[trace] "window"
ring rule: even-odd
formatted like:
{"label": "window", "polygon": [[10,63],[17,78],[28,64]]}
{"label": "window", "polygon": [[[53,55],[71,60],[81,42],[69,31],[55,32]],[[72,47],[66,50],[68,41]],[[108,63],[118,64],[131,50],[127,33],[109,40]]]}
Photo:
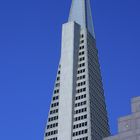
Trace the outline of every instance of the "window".
{"label": "window", "polygon": [[80,42],[81,44],[84,43],[84,40],[81,40]]}
{"label": "window", "polygon": [[57,77],[57,81],[61,80],[60,79],[60,77]]}
{"label": "window", "polygon": [[84,34],[81,34],[81,38],[85,37],[84,36]]}

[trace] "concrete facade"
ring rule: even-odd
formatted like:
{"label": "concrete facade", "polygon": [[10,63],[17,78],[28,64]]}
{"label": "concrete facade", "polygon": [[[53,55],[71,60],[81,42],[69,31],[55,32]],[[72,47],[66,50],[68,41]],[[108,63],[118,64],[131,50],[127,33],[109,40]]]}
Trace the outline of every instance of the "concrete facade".
{"label": "concrete facade", "polygon": [[[75,95],[76,89],[76,78],[77,74],[78,56],[79,41],[80,33],[80,26],[74,23],[75,22],[70,22],[63,25],[62,38],[62,43],[61,62],[61,70],[62,76],[61,74],[60,91],[61,95],[59,99],[59,109],[58,134],[58,140],[62,140],[64,139],[71,140],[72,134],[72,127],[73,117],[74,111],[73,113]],[[63,125],[66,123],[67,121],[67,125]]]}
{"label": "concrete facade", "polygon": [[133,98],[131,102],[131,106],[132,114],[124,117],[119,118],[118,123],[118,133],[117,135],[102,139],[105,140],[140,140],[140,97],[135,97],[137,98]]}

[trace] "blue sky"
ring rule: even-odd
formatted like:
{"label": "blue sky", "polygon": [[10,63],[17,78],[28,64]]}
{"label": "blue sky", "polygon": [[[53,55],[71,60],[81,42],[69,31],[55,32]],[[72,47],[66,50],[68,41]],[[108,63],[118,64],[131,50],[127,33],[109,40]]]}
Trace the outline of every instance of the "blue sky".
{"label": "blue sky", "polygon": [[[59,1],[53,0],[26,0],[22,1],[12,0],[1,0],[0,3],[0,140],[39,140],[43,139],[43,135],[52,94],[53,87],[60,56],[61,42],[61,27],[63,23],[67,22],[68,15],[70,7],[71,0],[63,0]],[[130,100],[132,97],[140,95],[140,7],[139,9],[140,1],[138,0],[91,0],[92,12],[94,16],[94,23],[97,43],[97,47],[99,51],[99,55],[104,86],[107,106],[109,117],[111,130],[113,134],[117,132],[117,118],[130,113]]]}

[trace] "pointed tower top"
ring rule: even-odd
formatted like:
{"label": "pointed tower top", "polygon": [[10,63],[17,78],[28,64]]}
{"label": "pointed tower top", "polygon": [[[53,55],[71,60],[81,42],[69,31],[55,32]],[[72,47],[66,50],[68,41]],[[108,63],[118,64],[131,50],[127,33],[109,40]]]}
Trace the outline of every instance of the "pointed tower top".
{"label": "pointed tower top", "polygon": [[87,28],[88,30],[95,39],[95,36],[92,17],[91,11],[90,2],[89,0],[72,0],[72,3],[69,17],[69,21],[74,21],[80,25],[81,25],[82,28]]}

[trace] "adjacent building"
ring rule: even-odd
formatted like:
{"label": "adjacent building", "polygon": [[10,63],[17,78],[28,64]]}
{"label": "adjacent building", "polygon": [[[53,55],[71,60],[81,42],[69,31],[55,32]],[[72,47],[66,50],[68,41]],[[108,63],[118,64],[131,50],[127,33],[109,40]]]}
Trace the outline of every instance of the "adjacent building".
{"label": "adjacent building", "polygon": [[140,140],[140,97],[135,97],[137,98],[133,98],[131,102],[132,114],[124,117],[121,117],[118,121],[118,133],[117,135],[102,139],[105,140]]}
{"label": "adjacent building", "polygon": [[94,30],[90,5],[90,0],[73,0],[72,5],[70,11],[69,18],[67,23],[63,24],[62,35],[62,46],[60,62],[58,68],[56,80],[54,88],[53,95],[50,107],[44,138],[44,140],[101,140],[105,137],[109,136],[110,134],[107,114],[104,93],[101,75],[100,66],[98,58],[98,51],[96,47],[96,42]]}

